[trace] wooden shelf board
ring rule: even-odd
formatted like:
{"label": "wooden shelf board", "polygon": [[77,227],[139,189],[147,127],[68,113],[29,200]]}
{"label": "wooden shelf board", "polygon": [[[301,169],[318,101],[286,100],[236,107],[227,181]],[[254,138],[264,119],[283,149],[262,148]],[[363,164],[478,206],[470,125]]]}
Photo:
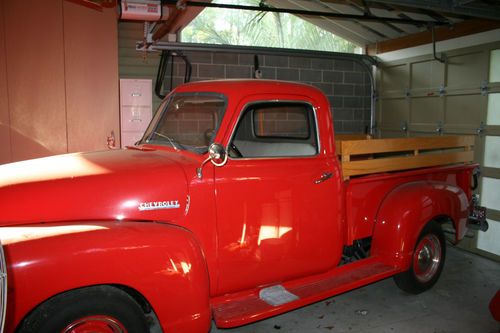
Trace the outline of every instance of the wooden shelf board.
{"label": "wooden shelf board", "polygon": [[342,141],[340,145],[341,150],[336,153],[343,155],[356,155],[382,153],[426,150],[452,148],[469,147],[474,146],[475,136],[443,136],[439,137],[423,137],[405,138],[385,139],[363,140]]}
{"label": "wooden shelf board", "polygon": [[[463,135],[459,136],[440,136],[385,139],[360,139],[355,136],[349,136],[354,139],[341,141],[342,137],[336,142],[337,150],[337,154],[340,155],[344,178],[347,179],[352,176],[401,170],[405,170],[444,165],[472,162],[474,159],[474,153],[473,148],[476,137],[471,135]],[[396,156],[378,157],[374,154],[399,154]]]}
{"label": "wooden shelf board", "polygon": [[473,161],[474,155],[473,151],[465,151],[461,152],[455,152],[439,154],[433,154],[412,156],[385,158],[343,162],[342,166],[344,178],[348,178],[352,176],[359,175],[392,171],[405,170],[443,165],[447,165],[470,162]]}

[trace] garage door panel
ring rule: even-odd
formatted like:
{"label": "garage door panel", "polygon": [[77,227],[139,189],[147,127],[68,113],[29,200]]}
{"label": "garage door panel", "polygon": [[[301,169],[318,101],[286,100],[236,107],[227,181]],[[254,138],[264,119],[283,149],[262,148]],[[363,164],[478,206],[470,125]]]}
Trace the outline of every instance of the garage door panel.
{"label": "garage door panel", "polygon": [[443,116],[442,112],[443,106],[443,99],[438,97],[423,97],[419,98],[412,98],[411,113],[410,119],[412,124],[435,124],[440,121],[443,121]]}
{"label": "garage door panel", "polygon": [[438,125],[437,123],[435,124],[410,124],[409,129],[410,133],[410,137],[414,135],[411,133],[429,133],[432,135],[437,135],[438,133]]}
{"label": "garage door panel", "polygon": [[481,95],[458,95],[454,96],[448,96],[446,101],[445,120],[445,125],[464,125],[464,127],[479,127],[481,120],[482,110],[484,107],[486,101],[486,97]]}
{"label": "garage door panel", "polygon": [[500,233],[500,221],[491,219],[493,217],[498,217],[497,215],[500,210],[500,179],[498,179],[487,177],[482,177],[481,204],[491,210],[496,214],[491,214],[490,219],[488,219],[489,227],[488,231],[485,233],[481,233],[478,235],[477,248],[499,255],[500,255],[500,242],[498,242],[498,236]]}
{"label": "garage door panel", "polygon": [[473,53],[449,57],[448,59],[447,80],[447,89],[456,89],[479,88],[483,82],[487,81],[486,72],[487,59],[485,52],[477,52]]}
{"label": "garage door panel", "polygon": [[500,243],[498,240],[497,235],[500,235],[500,221],[493,220],[491,219],[487,219],[489,224],[489,228],[487,232],[482,232],[478,233],[477,243],[477,247],[482,250],[498,255],[500,255]]}
{"label": "garage door panel", "polygon": [[421,126],[423,127],[417,126],[413,127],[412,127],[410,133],[409,131],[409,136],[412,137],[425,137],[436,136],[438,135],[434,129],[431,129],[427,127]]}
{"label": "garage door panel", "polygon": [[492,50],[490,54],[490,70],[489,74],[490,82],[500,82],[500,49],[496,49],[498,50]]}
{"label": "garage door panel", "polygon": [[490,209],[494,209],[495,210],[500,211],[500,179],[493,178],[487,177],[482,177],[481,204],[486,207]]}
{"label": "garage door panel", "polygon": [[[481,168],[482,174],[485,177],[497,178],[500,179],[500,168],[494,168],[484,167],[484,166]],[[500,220],[500,217],[499,218]]]}
{"label": "garage door panel", "polygon": [[485,147],[484,166],[494,168],[500,168],[500,136],[486,136],[485,141]]}
{"label": "garage door panel", "polygon": [[407,99],[388,99],[380,102],[380,105],[383,111],[380,115],[381,116],[380,123],[395,125],[396,123],[398,126],[402,123],[408,121],[409,115],[409,105]]}
{"label": "garage door panel", "polygon": [[408,66],[405,64],[401,65],[386,67],[384,67],[382,73],[381,77],[382,81],[382,91],[385,93],[389,93],[392,91],[405,90],[409,85],[409,75]]}
{"label": "garage door panel", "polygon": [[449,126],[444,126],[443,129],[442,134],[445,135],[477,135],[478,133],[478,127],[474,126],[475,125],[461,126],[451,126],[447,125]]}
{"label": "garage door panel", "polygon": [[429,137],[436,136],[436,134],[435,133],[425,132],[421,132],[413,131],[410,133],[410,137]]}
{"label": "garage door panel", "polygon": [[500,125],[500,93],[494,93],[488,95],[488,101],[487,120],[487,125]]}
{"label": "garage door panel", "polygon": [[380,138],[397,138],[406,137],[406,133],[399,130],[381,130],[380,133]]}
{"label": "garage door panel", "polygon": [[444,83],[445,65],[441,63],[434,60],[423,62],[419,62],[411,64],[411,89],[437,89]]}

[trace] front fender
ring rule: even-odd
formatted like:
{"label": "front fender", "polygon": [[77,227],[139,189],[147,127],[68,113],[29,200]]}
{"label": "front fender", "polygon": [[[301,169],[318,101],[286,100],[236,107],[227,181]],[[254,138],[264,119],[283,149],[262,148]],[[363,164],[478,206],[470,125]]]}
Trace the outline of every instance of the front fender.
{"label": "front fender", "polygon": [[462,239],[466,231],[465,225],[468,217],[468,200],[464,191],[460,188],[443,182],[421,181],[404,184],[398,187],[389,193],[383,201],[378,212],[374,228],[372,243],[372,253],[385,259],[406,271],[410,266],[412,254],[419,235],[426,224],[435,218],[444,217],[450,218],[453,222],[457,233],[457,239]]}
{"label": "front fender", "polygon": [[6,255],[9,287],[8,296],[6,332],[12,332],[26,315],[38,305],[49,298],[62,292],[87,286],[105,284],[126,286],[139,292],[150,303],[161,323],[164,332],[188,332],[209,331],[211,320],[209,305],[209,295],[208,274],[203,254],[193,235],[185,229],[167,224],[144,222],[89,222],[75,223],[70,224],[43,224],[0,228],[0,235]]}

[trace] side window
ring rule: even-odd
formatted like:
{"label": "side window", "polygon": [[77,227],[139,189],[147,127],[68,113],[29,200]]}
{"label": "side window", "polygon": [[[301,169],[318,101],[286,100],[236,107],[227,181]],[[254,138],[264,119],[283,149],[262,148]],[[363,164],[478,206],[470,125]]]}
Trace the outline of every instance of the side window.
{"label": "side window", "polygon": [[243,112],[229,147],[229,155],[233,158],[274,157],[289,157],[312,156],[318,154],[318,146],[316,124],[313,109],[309,104],[297,102],[264,102],[250,105]]}

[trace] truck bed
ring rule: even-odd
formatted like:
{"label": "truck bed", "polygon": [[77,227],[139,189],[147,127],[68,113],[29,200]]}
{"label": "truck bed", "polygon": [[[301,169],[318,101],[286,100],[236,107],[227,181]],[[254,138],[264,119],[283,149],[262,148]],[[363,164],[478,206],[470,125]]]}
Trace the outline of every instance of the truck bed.
{"label": "truck bed", "polygon": [[365,135],[338,135],[336,139],[336,151],[339,156],[345,180],[355,176],[394,171],[415,169],[427,167],[458,164],[472,162],[474,158],[473,145],[474,147],[475,136],[443,136],[383,139],[373,139]]}
{"label": "truck bed", "polygon": [[444,183],[462,188],[464,192],[470,194],[469,181],[472,175],[473,169],[478,165],[471,163],[462,163],[460,164],[436,166],[396,172],[377,173],[354,177],[344,182],[344,187],[346,202],[346,214],[347,223],[346,244],[351,244],[355,240],[367,237],[371,237],[374,229],[374,225],[379,208],[388,193],[402,185],[414,182],[435,182]]}

